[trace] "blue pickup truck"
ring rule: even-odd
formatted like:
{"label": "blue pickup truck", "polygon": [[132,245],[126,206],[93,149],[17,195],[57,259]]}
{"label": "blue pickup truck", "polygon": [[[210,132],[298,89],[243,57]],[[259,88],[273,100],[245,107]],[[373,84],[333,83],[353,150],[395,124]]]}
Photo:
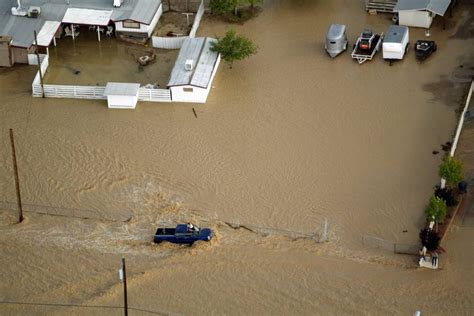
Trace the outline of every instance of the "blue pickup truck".
{"label": "blue pickup truck", "polygon": [[212,237],[212,233],[211,229],[207,228],[203,228],[201,229],[195,226],[187,224],[179,224],[174,228],[158,228],[155,234],[154,238],[154,242],[157,243],[164,241],[181,244],[192,244],[195,242],[200,240],[205,241],[209,241]]}

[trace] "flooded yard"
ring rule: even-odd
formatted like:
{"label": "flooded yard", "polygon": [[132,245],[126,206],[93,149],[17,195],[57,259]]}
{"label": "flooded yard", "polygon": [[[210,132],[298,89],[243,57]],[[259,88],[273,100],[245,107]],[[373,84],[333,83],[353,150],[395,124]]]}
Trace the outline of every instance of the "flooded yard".
{"label": "flooded yard", "polygon": [[[50,65],[45,77],[45,83],[51,84],[74,85],[96,85],[105,86],[107,82],[124,82],[159,85],[161,87],[166,87],[168,80],[179,50],[166,50],[127,43],[114,38],[102,35],[100,43],[97,39],[97,34],[85,27],[81,27],[79,36],[74,40],[70,37],[59,39],[57,47],[50,48]],[[155,55],[155,61],[145,66],[140,65],[137,60],[140,56]]]}

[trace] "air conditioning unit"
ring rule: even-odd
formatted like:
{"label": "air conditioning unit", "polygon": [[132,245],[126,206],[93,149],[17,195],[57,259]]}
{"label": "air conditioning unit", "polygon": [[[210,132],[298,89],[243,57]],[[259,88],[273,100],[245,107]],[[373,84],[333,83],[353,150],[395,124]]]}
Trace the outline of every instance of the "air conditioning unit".
{"label": "air conditioning unit", "polygon": [[116,7],[120,7],[122,4],[124,0],[113,0],[113,6]]}
{"label": "air conditioning unit", "polygon": [[36,6],[30,6],[28,10],[28,17],[32,18],[36,18],[40,15],[41,11],[41,8]]}
{"label": "air conditioning unit", "polygon": [[191,59],[187,59],[185,63],[185,70],[188,71],[192,71],[193,69],[194,61]]}

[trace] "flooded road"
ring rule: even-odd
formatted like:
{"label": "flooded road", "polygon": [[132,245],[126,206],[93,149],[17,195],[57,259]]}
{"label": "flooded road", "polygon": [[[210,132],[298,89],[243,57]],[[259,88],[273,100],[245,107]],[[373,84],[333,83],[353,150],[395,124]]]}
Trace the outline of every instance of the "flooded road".
{"label": "flooded road", "polygon": [[[442,156],[431,154],[452,137],[460,93],[440,98],[440,89],[462,87],[467,81],[452,75],[460,64],[472,64],[473,38],[450,38],[460,26],[454,25],[444,31],[438,20],[432,28],[432,38],[438,42],[438,52],[420,65],[411,50],[405,59],[390,67],[378,53],[375,59],[360,66],[346,52],[332,61],[324,51],[324,39],[329,23],[346,23],[351,47],[363,27],[370,26],[379,34],[390,26],[390,15],[367,16],[362,1],[288,1],[267,1],[260,16],[234,28],[252,39],[258,46],[258,54],[245,61],[236,63],[232,70],[221,63],[206,105],[140,103],[134,111],[108,111],[105,102],[31,98],[31,83],[35,70],[26,66],[10,70],[0,69],[1,122],[0,199],[3,203],[1,232],[3,273],[0,294],[4,300],[78,303],[89,305],[121,305],[121,287],[115,276],[122,254],[129,260],[131,305],[165,313],[188,314],[315,314],[330,313],[355,314],[409,314],[418,309],[437,315],[450,310],[467,315],[473,309],[469,258],[457,261],[473,232],[462,228],[448,242],[450,251],[443,260],[444,270],[437,272],[415,270],[416,258],[369,249],[362,244],[363,235],[371,235],[399,243],[413,244],[424,221],[423,209],[438,180],[437,168]],[[218,236],[209,245],[201,244],[188,248],[150,244],[156,226],[191,220],[215,230]],[[15,130],[22,195],[25,204],[55,207],[54,212],[66,217],[52,217],[29,212],[25,223],[14,225],[14,207],[5,205],[15,200],[8,133],[9,126]],[[329,224],[329,242],[322,244],[280,233],[286,231],[320,235],[325,219]],[[202,36],[222,35],[230,25],[204,18],[198,33]],[[229,227],[226,222],[275,229],[255,232]],[[455,12],[456,21],[473,14],[471,5],[460,5]],[[30,306],[0,306],[8,313],[27,313],[35,310]],[[123,75],[117,63],[112,63],[106,78]],[[64,314],[65,308],[41,307],[40,313]],[[423,30],[410,29],[411,42],[425,37]],[[92,309],[86,313],[117,313],[121,311]],[[67,313],[84,314],[82,309],[70,308]],[[149,71],[147,79],[154,80],[154,73]],[[105,78],[103,69],[98,77]]]}

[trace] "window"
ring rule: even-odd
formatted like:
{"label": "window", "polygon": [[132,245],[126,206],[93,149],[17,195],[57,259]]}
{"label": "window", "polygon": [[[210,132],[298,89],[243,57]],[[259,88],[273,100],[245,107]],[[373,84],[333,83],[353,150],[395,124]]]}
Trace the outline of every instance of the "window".
{"label": "window", "polygon": [[126,20],[121,23],[123,23],[123,27],[126,28],[130,28],[139,29],[140,27],[140,23],[130,20]]}
{"label": "window", "polygon": [[193,92],[193,88],[185,87],[187,88],[183,88],[183,91],[186,92]]}

